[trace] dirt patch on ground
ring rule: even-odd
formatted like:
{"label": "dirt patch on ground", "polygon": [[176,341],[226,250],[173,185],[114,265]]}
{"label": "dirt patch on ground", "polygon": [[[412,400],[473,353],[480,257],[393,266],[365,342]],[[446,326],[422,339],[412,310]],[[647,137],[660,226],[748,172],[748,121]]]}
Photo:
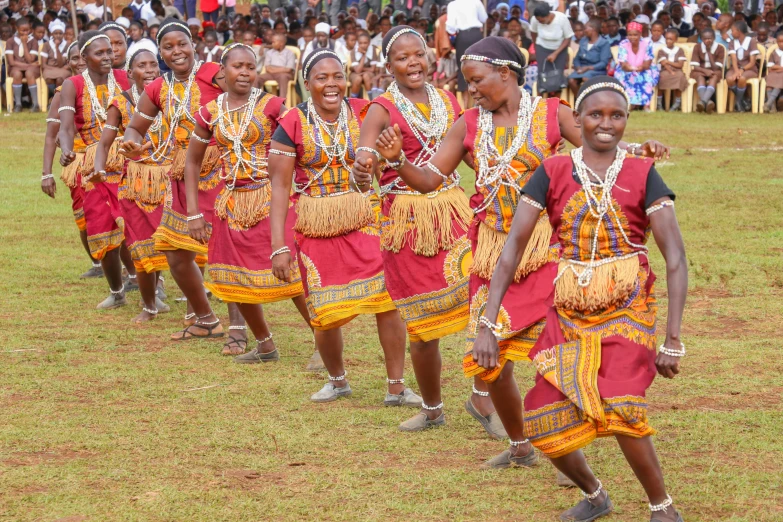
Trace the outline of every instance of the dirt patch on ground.
{"label": "dirt patch on ground", "polygon": [[733,412],[737,410],[778,410],[783,402],[783,387],[770,387],[764,393],[732,391],[722,394],[718,394],[707,397],[683,397],[681,401],[674,401],[658,400],[650,404],[649,409],[651,413],[672,410],[717,412],[726,413]]}
{"label": "dirt patch on ground", "polygon": [[46,464],[53,464],[58,465],[76,459],[88,459],[93,457],[97,454],[91,452],[80,450],[65,449],[60,449],[47,451],[27,452],[13,452],[10,458],[1,462],[10,466],[32,466]]}

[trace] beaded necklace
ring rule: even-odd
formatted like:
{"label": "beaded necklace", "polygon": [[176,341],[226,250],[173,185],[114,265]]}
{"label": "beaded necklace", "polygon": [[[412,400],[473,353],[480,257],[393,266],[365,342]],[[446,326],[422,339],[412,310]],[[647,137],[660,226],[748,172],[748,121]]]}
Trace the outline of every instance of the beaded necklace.
{"label": "beaded necklace", "polygon": [[196,61],[188,78],[185,83],[183,95],[181,99],[177,97],[174,91],[175,83],[183,83],[178,80],[171,73],[171,79],[166,75],[163,76],[163,80],[166,84],[168,88],[166,106],[169,108],[173,107],[173,112],[169,118],[169,126],[168,135],[163,139],[155,150],[150,155],[151,160],[158,162],[168,158],[168,153],[175,139],[175,134],[178,127],[183,116],[188,120],[195,124],[195,120],[189,111],[192,86],[202,62]]}
{"label": "beaded necklace", "polygon": [[[159,111],[149,129],[149,132],[159,132],[161,128],[162,122],[162,113]],[[134,107],[136,108],[140,99],[140,93],[139,95],[135,82],[131,88],[131,92],[130,92]]]}
{"label": "beaded necklace", "polygon": [[[230,158],[232,151],[238,159],[227,174],[221,174],[220,178],[226,181],[226,187],[230,190],[234,189],[238,173],[240,169],[255,183],[266,181],[267,159],[263,158],[254,161],[252,152],[246,147],[243,140],[254,117],[254,113],[258,100],[264,95],[260,89],[252,88],[247,102],[233,109],[229,108],[227,92],[222,94],[217,99],[218,112],[215,119],[222,136],[231,142],[231,149],[221,155],[221,159],[226,157]],[[242,111],[237,128],[234,124],[231,114]],[[253,171],[258,171],[264,175],[257,177],[253,176]],[[243,153],[246,153],[249,159],[245,159]]]}
{"label": "beaded necklace", "polygon": [[494,132],[493,113],[483,108],[479,108],[478,126],[480,134],[479,142],[474,155],[478,161],[478,168],[476,172],[476,187],[489,187],[489,193],[479,207],[474,210],[475,215],[482,212],[492,204],[502,186],[506,186],[517,192],[522,188],[516,180],[523,174],[512,166],[512,161],[527,139],[530,131],[533,113],[539,101],[539,96],[531,101],[531,97],[526,91],[522,90],[519,105],[516,129],[511,145],[501,154],[494,143]]}
{"label": "beaded necklace", "polygon": [[106,106],[103,106],[97,92],[97,90],[87,70],[81,73],[87,88],[93,113],[95,114],[99,128],[103,130],[103,125],[107,118],[107,111],[110,104],[115,95],[119,94],[118,89],[118,85],[114,77],[113,71],[109,71],[107,85],[108,93]]}
{"label": "beaded necklace", "polygon": [[[396,82],[392,82],[387,90],[392,97],[395,105],[409,126],[422,148],[413,162],[417,166],[425,165],[434,155],[441,143],[448,129],[448,111],[445,103],[435,87],[430,84],[425,84],[430,108],[430,115],[429,119],[405,96],[401,93]],[[393,181],[380,187],[381,197],[390,194],[399,194],[403,195],[412,194],[420,195],[421,193],[406,187],[400,176]],[[440,189],[426,195],[431,199],[436,197],[439,193],[459,185],[460,175],[455,171],[445,179]]]}
{"label": "beaded necklace", "polygon": [[[648,251],[647,245],[636,244],[630,241],[614,206],[611,192],[623,167],[626,152],[618,148],[614,160],[607,170],[603,180],[583,161],[583,148],[579,147],[571,152],[574,169],[584,192],[590,214],[598,220],[593,228],[590,261],[586,262],[571,259],[565,260],[568,264],[562,269],[555,279],[555,283],[569,270],[575,274],[580,287],[586,287],[590,285],[594,269],[602,265],[644,254]],[[640,250],[626,255],[609,257],[596,261],[598,250],[598,240],[600,224],[605,218],[609,222],[614,221],[614,225],[620,232],[627,244]],[[576,266],[584,267],[579,271]],[[597,187],[601,193],[595,192]]]}
{"label": "beaded necklace", "polygon": [[[351,167],[346,162],[345,156],[348,150],[350,131],[348,124],[348,113],[349,109],[347,103],[343,101],[338,118],[334,123],[327,122],[319,115],[311,98],[309,98],[307,104],[308,117],[312,119],[314,129],[313,133],[316,149],[321,149],[326,154],[327,158],[319,172],[305,184],[294,184],[294,191],[304,195],[306,190],[316,182],[320,180],[323,175],[330,167],[336,159],[344,169],[350,171]],[[354,192],[352,188],[348,190],[329,194],[325,196],[310,196],[313,197],[334,197]],[[324,131],[329,138],[332,144],[327,144],[323,136]],[[345,143],[341,143],[340,136],[345,136]],[[365,196],[369,196],[372,191],[368,191]]]}

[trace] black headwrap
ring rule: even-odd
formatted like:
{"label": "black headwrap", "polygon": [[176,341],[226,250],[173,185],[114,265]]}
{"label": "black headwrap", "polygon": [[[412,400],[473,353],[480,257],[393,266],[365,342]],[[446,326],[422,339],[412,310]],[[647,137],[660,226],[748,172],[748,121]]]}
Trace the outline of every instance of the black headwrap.
{"label": "black headwrap", "polygon": [[576,101],[574,107],[577,111],[584,100],[593,94],[603,91],[612,91],[621,94],[626,100],[630,107],[630,101],[626,90],[621,82],[615,78],[605,75],[597,76],[585,81],[581,86],[577,94]]}
{"label": "black headwrap", "polygon": [[397,38],[406,34],[413,34],[419,37],[426,47],[426,42],[419,32],[415,29],[407,25],[399,25],[389,30],[383,39],[381,49],[383,58],[387,60],[389,55],[390,50]]}
{"label": "black headwrap", "polygon": [[108,30],[115,30],[119,32],[124,36],[127,36],[126,30],[120,25],[113,21],[107,21],[100,24],[98,30],[104,33]]}
{"label": "black headwrap", "polygon": [[508,66],[517,76],[518,85],[524,85],[524,69],[527,65],[525,59],[520,50],[514,43],[505,38],[492,36],[485,38],[470,46],[461,58],[462,63],[467,60],[476,61],[487,63],[497,66]]}
{"label": "black headwrap", "polygon": [[188,37],[192,39],[192,35],[187,25],[179,19],[172,17],[166,17],[161,24],[158,32],[156,36],[158,47],[160,44],[162,37],[169,33],[177,31],[182,32],[188,35]]}
{"label": "black headwrap", "polygon": [[334,51],[327,49],[318,49],[307,56],[303,62],[302,74],[304,79],[307,80],[311,71],[315,65],[322,60],[327,59],[336,59],[342,66],[342,62],[340,58]]}
{"label": "black headwrap", "polygon": [[544,18],[548,16],[551,12],[551,8],[549,4],[545,3],[541,3],[535,6],[533,13],[533,16],[539,18]]}

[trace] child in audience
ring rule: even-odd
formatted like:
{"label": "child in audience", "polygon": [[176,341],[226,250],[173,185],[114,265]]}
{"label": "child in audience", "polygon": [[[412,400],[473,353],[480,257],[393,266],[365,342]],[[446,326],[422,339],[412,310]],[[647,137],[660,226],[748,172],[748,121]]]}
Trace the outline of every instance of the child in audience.
{"label": "child in audience", "polygon": [[721,14],[715,26],[716,33],[715,34],[715,42],[728,48],[732,39],[731,32],[731,26],[734,20],[732,16],[728,14]]}
{"label": "child in audience", "polygon": [[715,109],[715,103],[712,99],[722,75],[724,64],[726,60],[725,48],[716,42],[716,33],[711,29],[704,29],[701,33],[702,43],[694,46],[691,62],[692,67],[690,76],[697,81],[697,91],[699,99],[696,106],[697,112],[706,112],[711,115]]}
{"label": "child in audience", "polygon": [[437,88],[448,90],[454,94],[456,91],[458,71],[455,54],[455,51],[452,49],[445,55],[441,57],[438,63],[435,79],[435,84]]}
{"label": "child in audience", "polygon": [[761,22],[758,26],[756,32],[756,37],[758,44],[762,45],[767,49],[776,45],[775,38],[770,37],[770,25],[766,22]]}
{"label": "child in audience", "polygon": [[606,22],[607,26],[607,33],[605,37],[610,42],[610,46],[613,47],[618,46],[623,39],[620,33],[620,26],[619,19],[614,17],[610,17]]}
{"label": "child in audience", "polygon": [[729,49],[729,55],[731,59],[731,66],[726,74],[726,79],[729,89],[735,93],[735,111],[740,112],[748,111],[750,101],[745,99],[747,80],[759,77],[758,63],[759,53],[756,39],[748,34],[749,30],[747,24],[743,21],[735,21],[732,25],[731,31],[733,39]]}
{"label": "child in audience", "polygon": [[688,87],[688,80],[683,72],[683,68],[687,60],[684,52],[676,43],[680,33],[675,28],[669,28],[665,34],[665,47],[659,50],[657,56],[657,60],[660,71],[660,76],[658,84],[658,98],[657,102],[659,111],[663,109],[663,91],[668,90],[672,91],[672,95],[674,100],[669,110],[673,112],[681,108],[681,97],[682,93]]}
{"label": "child in audience", "polygon": [[43,64],[43,76],[51,92],[62,85],[63,81],[71,75],[67,65],[67,57],[65,54],[68,44],[64,39],[65,33],[65,23],[57,19],[49,24],[49,28],[50,38],[48,44],[44,46],[41,56]]}
{"label": "child in audience", "polygon": [[203,46],[201,46],[199,53],[199,58],[205,62],[209,62],[220,63],[222,55],[222,47],[218,43],[218,37],[216,31],[208,31],[204,36]]}
{"label": "child in audience", "polygon": [[777,46],[771,51],[767,63],[766,88],[766,100],[764,106],[764,112],[773,113],[779,110],[783,111],[783,97],[780,96],[783,91],[783,29],[778,29],[776,36],[776,42]]}
{"label": "child in audience", "polygon": [[369,94],[375,78],[375,71],[378,64],[378,57],[375,49],[370,46],[371,37],[366,31],[360,31],[356,44],[354,49],[350,51],[351,55],[349,80],[351,97],[360,98],[362,89]]}
{"label": "child in audience", "polygon": [[650,42],[653,47],[653,52],[655,56],[658,56],[658,52],[664,47],[666,46],[666,40],[663,34],[666,32],[666,28],[661,20],[657,20],[651,25],[650,32]]}
{"label": "child in audience", "polygon": [[292,51],[285,48],[286,40],[286,35],[281,33],[275,33],[272,38],[272,48],[265,51],[265,72],[257,76],[256,85],[262,87],[266,81],[277,81],[277,92],[271,93],[273,94],[285,96],[289,81],[294,80],[294,73],[296,69],[296,58]]}
{"label": "child in audience", "polygon": [[12,86],[14,107],[13,112],[22,112],[22,87],[25,82],[28,86],[32,103],[32,112],[40,112],[36,81],[40,77],[41,71],[38,62],[39,54],[37,42],[32,34],[32,27],[28,18],[22,17],[16,20],[16,34],[6,42],[5,54],[9,70],[7,74],[12,78]]}
{"label": "child in audience", "polygon": [[263,48],[261,39],[257,37],[256,31],[249,29],[244,31],[242,38],[242,42],[246,45],[252,48],[256,55],[256,73],[260,74],[263,68],[264,63],[263,56]]}

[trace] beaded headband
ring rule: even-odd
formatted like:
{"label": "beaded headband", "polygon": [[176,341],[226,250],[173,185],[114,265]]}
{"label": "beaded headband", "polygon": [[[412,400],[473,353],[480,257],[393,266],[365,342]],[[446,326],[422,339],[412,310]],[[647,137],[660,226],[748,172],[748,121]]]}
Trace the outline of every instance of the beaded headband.
{"label": "beaded headband", "polygon": [[506,66],[515,70],[519,72],[523,69],[521,64],[511,60],[497,59],[493,59],[485,56],[475,55],[463,55],[460,61],[463,62],[467,60],[476,61],[487,63],[498,66]]}
{"label": "beaded headband", "polygon": [[630,105],[630,99],[627,92],[622,85],[612,82],[599,82],[585,89],[577,98],[574,106],[576,110],[578,110],[582,102],[586,97],[595,92],[601,90],[612,90],[623,95],[629,107]]}
{"label": "beaded headband", "polygon": [[401,36],[407,34],[414,34],[420,38],[424,43],[426,48],[426,42],[420,33],[416,30],[411,27],[407,27],[400,30],[390,38],[384,49],[384,58],[387,58],[390,50],[395,41]]}
{"label": "beaded headband", "polygon": [[183,23],[178,21],[173,21],[175,22],[170,22],[160,27],[156,36],[156,39],[159,45],[161,39],[164,35],[164,30],[170,27],[175,26],[181,28],[182,31],[187,33],[192,40],[192,34],[188,26]]}
{"label": "beaded headband", "polygon": [[110,38],[105,34],[101,33],[101,34],[94,36],[86,41],[84,45],[80,47],[80,54],[84,54],[88,46],[95,41],[99,39],[105,39],[110,41]]}
{"label": "beaded headband", "polygon": [[78,43],[77,41],[73,41],[67,48],[65,54],[66,58],[70,53],[70,52],[74,47],[78,45]]}
{"label": "beaded headband", "polygon": [[119,24],[115,23],[108,22],[103,24],[99,27],[99,31],[103,32],[107,30],[116,30],[120,32],[124,35],[126,34],[126,33],[125,29],[121,26]]}
{"label": "beaded headband", "polygon": [[230,51],[239,48],[244,48],[248,50],[255,55],[255,50],[250,46],[240,42],[236,42],[227,46],[223,51],[220,61],[221,64],[224,64],[225,59]]}
{"label": "beaded headband", "polygon": [[311,55],[305,63],[302,71],[304,79],[307,79],[312,65],[314,60],[320,56],[324,55],[328,55],[335,58],[341,63],[342,63],[341,59],[336,53],[328,49],[319,51]]}

